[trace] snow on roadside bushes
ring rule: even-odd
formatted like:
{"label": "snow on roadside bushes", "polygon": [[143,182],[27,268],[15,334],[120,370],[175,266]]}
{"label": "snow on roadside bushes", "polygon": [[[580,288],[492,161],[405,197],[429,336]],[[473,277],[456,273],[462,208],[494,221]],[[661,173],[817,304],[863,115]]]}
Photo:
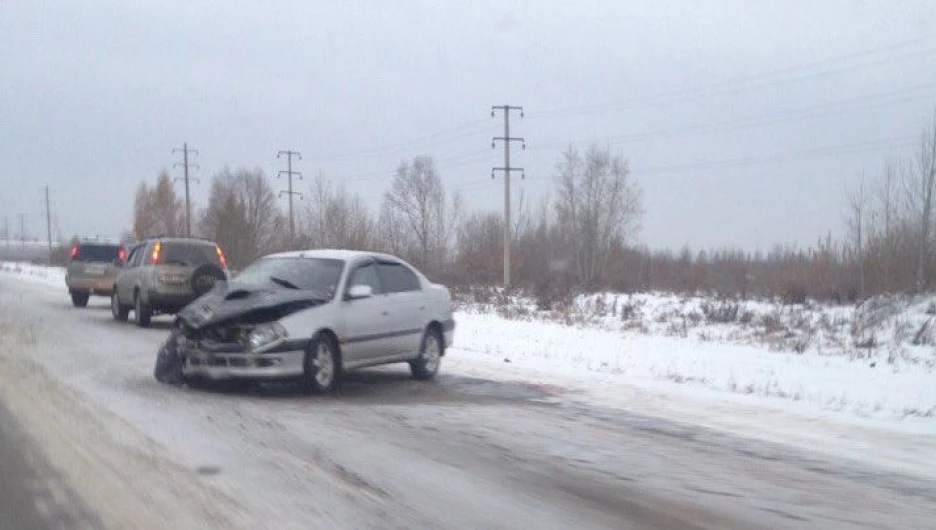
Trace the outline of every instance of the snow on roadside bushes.
{"label": "snow on roadside bushes", "polygon": [[743,301],[701,296],[685,296],[663,293],[616,294],[606,293],[577,296],[563,308],[540,310],[531,299],[520,294],[506,294],[501,291],[477,289],[457,296],[459,311],[470,314],[496,314],[506,319],[528,321],[548,321],[572,326],[621,332],[627,335],[661,336],[688,339],[698,342],[760,346],[776,352],[813,353],[825,356],[844,356],[851,360],[919,365],[931,369],[936,365],[936,295],[886,295],[872,298],[857,306],[841,306],[813,303],[791,305],[772,301]]}

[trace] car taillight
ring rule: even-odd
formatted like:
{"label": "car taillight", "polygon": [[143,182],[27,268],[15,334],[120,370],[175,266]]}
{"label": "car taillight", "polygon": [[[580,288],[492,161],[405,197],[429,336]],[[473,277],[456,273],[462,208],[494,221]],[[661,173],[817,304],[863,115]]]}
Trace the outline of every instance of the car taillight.
{"label": "car taillight", "polygon": [[155,265],[159,263],[160,256],[161,250],[161,243],[157,242],[154,247],[151,256],[151,263]]}
{"label": "car taillight", "polygon": [[119,249],[118,254],[118,259],[120,262],[124,262],[126,258],[126,252],[125,247],[121,246]]}
{"label": "car taillight", "polygon": [[75,244],[71,250],[70,259],[73,260],[78,256],[79,250],[79,245]]}
{"label": "car taillight", "polygon": [[216,251],[223,269],[227,269],[227,266],[226,259],[223,252],[219,246],[216,246]]}

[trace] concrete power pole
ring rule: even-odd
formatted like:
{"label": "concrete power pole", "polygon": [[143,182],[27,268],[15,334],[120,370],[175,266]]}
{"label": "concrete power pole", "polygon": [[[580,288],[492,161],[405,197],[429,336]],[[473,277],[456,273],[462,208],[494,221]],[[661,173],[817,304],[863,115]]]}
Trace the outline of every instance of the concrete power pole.
{"label": "concrete power pole", "polygon": [[520,142],[525,150],[525,139],[521,137],[510,137],[510,114],[512,110],[518,110],[523,119],[523,108],[519,106],[502,105],[504,106],[492,106],[491,117],[495,116],[496,111],[501,111],[504,116],[504,137],[493,137],[492,148],[496,146],[496,141],[502,141],[504,145],[504,166],[492,168],[492,179],[497,171],[504,172],[505,188],[504,237],[504,287],[510,287],[510,259],[511,237],[511,188],[510,183],[511,171],[521,171],[521,178],[525,177],[523,168],[515,168],[510,166],[510,150],[511,142]]}
{"label": "concrete power pole", "polygon": [[193,149],[189,149],[185,142],[182,149],[173,149],[173,153],[179,152],[183,152],[183,162],[174,164],[174,167],[182,166],[184,169],[184,178],[180,179],[176,178],[175,181],[184,180],[185,186],[186,219],[185,237],[191,237],[191,214],[190,191],[190,180],[194,180],[195,182],[199,182],[197,178],[190,177],[189,167],[199,168],[198,164],[190,164],[189,159],[189,152],[193,153],[197,155],[198,151]]}
{"label": "concrete power pole", "polygon": [[48,265],[52,266],[52,230],[50,208],[49,191],[49,187],[47,184],[45,187],[45,202],[46,212],[47,230],[48,252]]}
{"label": "concrete power pole", "polygon": [[284,154],[287,158],[287,170],[278,172],[277,178],[283,175],[287,175],[288,185],[287,190],[280,191],[279,196],[286,194],[288,197],[290,241],[290,246],[295,245],[295,226],[294,219],[293,196],[296,195],[302,198],[302,193],[293,191],[293,175],[297,176],[299,180],[302,180],[301,172],[293,171],[293,157],[296,157],[297,161],[301,160],[301,152],[286,150],[284,151],[278,151],[277,156],[279,160]]}

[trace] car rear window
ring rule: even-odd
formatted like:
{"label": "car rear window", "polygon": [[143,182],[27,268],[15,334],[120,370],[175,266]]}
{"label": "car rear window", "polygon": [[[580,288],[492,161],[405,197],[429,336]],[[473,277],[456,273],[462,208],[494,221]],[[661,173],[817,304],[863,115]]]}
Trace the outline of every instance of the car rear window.
{"label": "car rear window", "polygon": [[170,264],[196,267],[208,263],[212,263],[220,267],[222,266],[220,258],[215,245],[211,244],[185,243],[175,242],[161,242],[159,262],[163,264]]}
{"label": "car rear window", "polygon": [[120,246],[118,245],[91,243],[81,243],[77,245],[77,251],[72,259],[75,261],[92,261],[111,262],[119,258]]}

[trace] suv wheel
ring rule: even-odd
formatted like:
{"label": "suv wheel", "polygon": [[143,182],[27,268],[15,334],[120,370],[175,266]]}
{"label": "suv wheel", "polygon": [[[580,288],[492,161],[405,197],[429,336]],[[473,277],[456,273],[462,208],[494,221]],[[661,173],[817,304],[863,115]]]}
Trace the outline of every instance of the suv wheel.
{"label": "suv wheel", "polygon": [[89,299],[89,293],[73,292],[71,295],[72,302],[75,307],[86,307],[88,303]]}
{"label": "suv wheel", "polygon": [[152,307],[142,301],[142,298],[138,292],[135,296],[135,302],[134,311],[136,324],[140,327],[149,327],[153,312]]}
{"label": "suv wheel", "polygon": [[114,319],[119,322],[126,322],[128,319],[129,311],[129,307],[120,304],[120,302],[115,289],[115,290],[111,297],[111,305],[112,315]]}

